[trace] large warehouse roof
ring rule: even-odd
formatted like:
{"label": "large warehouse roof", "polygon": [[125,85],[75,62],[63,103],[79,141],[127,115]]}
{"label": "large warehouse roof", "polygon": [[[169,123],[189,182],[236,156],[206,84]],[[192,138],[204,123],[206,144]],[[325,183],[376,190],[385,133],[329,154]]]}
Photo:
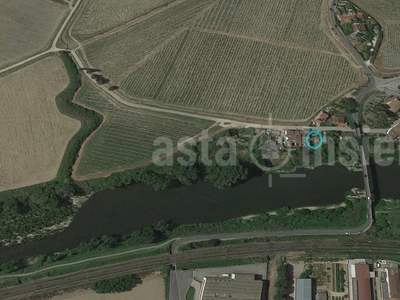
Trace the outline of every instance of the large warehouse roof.
{"label": "large warehouse roof", "polygon": [[400,270],[398,269],[388,269],[387,272],[388,277],[389,297],[390,300],[400,300]]}
{"label": "large warehouse roof", "polygon": [[369,265],[367,264],[357,264],[355,265],[356,277],[352,279],[353,289],[353,299],[356,300],[372,300],[371,287],[371,281],[370,276]]}
{"label": "large warehouse roof", "polygon": [[203,283],[204,292],[201,299],[205,300],[226,299],[224,298],[239,300],[260,300],[262,296],[263,286],[263,280],[255,280],[255,275],[245,274],[231,274],[235,276],[223,277],[210,277],[204,278]]}

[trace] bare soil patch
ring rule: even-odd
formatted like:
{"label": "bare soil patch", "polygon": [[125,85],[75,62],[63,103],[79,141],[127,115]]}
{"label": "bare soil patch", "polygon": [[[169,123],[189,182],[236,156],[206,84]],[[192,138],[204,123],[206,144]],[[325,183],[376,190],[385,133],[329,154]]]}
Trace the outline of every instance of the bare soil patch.
{"label": "bare soil patch", "polygon": [[4,67],[43,50],[49,43],[52,37],[58,29],[58,26],[65,16],[68,10],[68,6],[50,1],[42,0],[13,0],[11,1],[0,1],[1,5],[0,16],[0,47],[0,68]]}
{"label": "bare soil patch", "polygon": [[132,289],[132,291],[122,293],[110,294],[98,294],[91,290],[84,290],[78,291],[60,296],[53,297],[52,299],[57,300],[65,299],[76,300],[126,300],[130,299],[141,300],[165,300],[165,296],[164,281],[158,274],[154,274],[143,279],[141,284]]}
{"label": "bare soil patch", "polygon": [[80,122],[61,114],[56,105],[55,98],[67,85],[69,80],[62,61],[56,57],[49,57],[8,76],[0,79],[0,93],[2,97],[2,108],[0,112],[0,167],[0,191],[35,184],[53,179],[57,174],[58,169],[69,141],[80,128]]}

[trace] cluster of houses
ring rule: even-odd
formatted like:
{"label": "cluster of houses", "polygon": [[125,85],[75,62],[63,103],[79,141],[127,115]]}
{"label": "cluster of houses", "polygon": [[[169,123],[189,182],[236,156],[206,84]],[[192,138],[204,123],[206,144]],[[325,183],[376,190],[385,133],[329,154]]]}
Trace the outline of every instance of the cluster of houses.
{"label": "cluster of houses", "polygon": [[365,15],[361,12],[353,13],[342,14],[338,11],[336,14],[337,19],[340,21],[341,25],[352,25],[353,30],[356,32],[368,31],[365,25],[358,22],[365,19]]}
{"label": "cluster of houses", "polygon": [[[306,138],[307,134],[304,130],[292,129],[284,130],[280,131],[263,129],[256,129],[256,133],[260,134],[260,133],[270,137],[265,143],[262,150],[263,158],[269,158],[267,159],[276,158],[280,158],[275,154],[279,153],[279,149],[283,149],[283,147],[302,147],[306,146]],[[318,143],[317,138],[318,137],[312,136],[309,139],[310,144]]]}
{"label": "cluster of houses", "polygon": [[347,125],[346,118],[342,116],[334,116],[336,115],[331,116],[327,111],[323,110],[317,116],[314,121],[317,126],[319,126],[324,123],[328,121],[334,125],[335,126],[342,127],[346,127]]}

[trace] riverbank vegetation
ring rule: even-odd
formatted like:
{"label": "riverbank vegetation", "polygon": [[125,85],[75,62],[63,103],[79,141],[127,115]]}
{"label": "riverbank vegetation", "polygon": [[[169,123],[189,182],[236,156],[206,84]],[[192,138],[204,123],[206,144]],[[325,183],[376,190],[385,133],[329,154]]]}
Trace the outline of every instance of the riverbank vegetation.
{"label": "riverbank vegetation", "polygon": [[281,264],[278,268],[277,273],[278,274],[277,279],[274,285],[276,290],[276,292],[273,299],[278,300],[287,299],[288,295],[288,283],[290,279],[289,273],[288,270],[288,266],[286,262],[282,260]]}
{"label": "riverbank vegetation", "polygon": [[74,103],[73,100],[77,91],[78,91],[81,86],[81,75],[75,64],[70,56],[67,52],[60,52],[59,55],[63,62],[69,78],[69,83],[66,89],[56,97],[56,102],[59,109],[63,114],[75,119],[78,119],[81,123],[81,128],[70,141],[64,154],[64,156],[58,172],[57,181],[69,180],[71,176],[72,168],[78,155],[81,146],[88,136],[101,124],[103,119],[101,115],[94,112]]}
{"label": "riverbank vegetation", "polygon": [[400,240],[400,218],[398,217],[400,213],[400,200],[382,200],[377,202],[374,208],[375,212],[375,224],[368,233],[368,235],[387,240]]}
{"label": "riverbank vegetation", "polygon": [[[12,273],[25,273],[55,265],[77,261],[92,257],[121,252],[125,249],[139,248],[151,244],[157,244],[175,237],[203,234],[230,233],[258,231],[280,231],[306,229],[337,229],[352,228],[366,224],[366,204],[365,199],[354,199],[345,201],[345,206],[332,209],[323,208],[314,210],[304,209],[294,209],[287,207],[277,210],[275,214],[263,213],[246,220],[238,218],[212,223],[181,225],[163,221],[158,222],[151,226],[127,235],[102,236],[80,244],[76,247],[53,254],[40,255],[33,259],[22,259],[13,261],[0,266],[1,273],[5,274]],[[219,244],[219,240],[211,240],[210,245],[215,246]],[[92,261],[89,266],[94,267],[96,262]],[[76,265],[73,269],[80,269],[82,266]],[[200,247],[204,244],[195,245],[191,247]],[[162,253],[167,249],[158,249]],[[59,275],[59,271],[52,274]]]}
{"label": "riverbank vegetation", "polygon": [[[182,166],[178,161],[182,159],[186,161],[191,158],[185,153],[178,152],[172,158],[172,163],[162,166],[153,165],[132,170],[116,173],[108,177],[77,182],[70,180],[71,168],[77,155],[78,146],[91,131],[98,126],[100,120],[96,114],[90,114],[84,108],[80,112],[83,131],[78,134],[70,144],[71,150],[67,152],[76,154],[64,158],[57,180],[52,182],[21,189],[0,193],[0,222],[7,224],[3,228],[5,238],[3,243],[24,243],[39,239],[56,232],[45,231],[41,229],[55,225],[72,217],[76,209],[69,199],[74,196],[83,196],[95,192],[136,183],[142,183],[153,186],[155,190],[161,190],[182,185],[190,185],[202,180],[212,182],[215,187],[220,189],[239,184],[255,176],[261,175],[262,171],[255,165],[248,150],[252,139],[255,135],[255,129],[228,130],[215,135],[204,151],[204,143],[199,143],[194,146],[187,146],[186,150],[190,151],[195,159],[191,166]],[[78,107],[69,100],[73,95],[73,91],[77,89],[80,82],[76,81],[73,87],[69,92],[58,98],[58,104],[71,112]],[[283,166],[282,171],[292,171],[303,164],[301,151],[293,151],[289,162]],[[74,65],[67,54],[63,54],[63,59],[70,70],[70,76],[77,76],[77,70],[72,69]],[[329,150],[325,144],[321,151],[322,163],[329,163]],[[261,156],[261,150],[257,148],[256,157],[267,167],[269,160],[263,160]],[[329,133],[337,146],[340,137],[334,133]],[[226,167],[216,163],[217,158],[229,163]],[[312,152],[310,158],[312,168],[317,165],[312,163],[315,159]],[[7,213],[15,206],[20,207],[12,214]],[[230,141],[235,141],[236,148],[232,147]],[[38,215],[44,215],[43,219],[34,217]],[[35,206],[36,201],[42,204]],[[9,221],[12,215],[13,223]]]}

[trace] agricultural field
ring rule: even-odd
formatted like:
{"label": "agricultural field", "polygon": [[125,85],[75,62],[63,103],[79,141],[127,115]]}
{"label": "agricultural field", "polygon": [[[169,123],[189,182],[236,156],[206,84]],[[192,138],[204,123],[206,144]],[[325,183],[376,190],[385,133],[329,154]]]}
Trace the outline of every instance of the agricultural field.
{"label": "agricultural field", "polygon": [[90,1],[92,0],[84,0],[77,19],[73,26],[72,31],[73,36],[80,40],[84,40],[97,35],[100,34],[134,19],[139,16],[171,1],[161,0],[120,0],[116,1],[102,0]]}
{"label": "agricultural field", "polygon": [[400,51],[400,22],[399,18],[400,14],[400,1],[394,0],[354,0],[354,3],[358,5],[369,13],[382,25],[384,34],[383,43],[377,57],[376,64],[379,68],[390,70],[400,70],[400,59],[399,55]]}
{"label": "agricultural field", "polygon": [[356,83],[357,77],[356,71],[352,68],[347,59],[340,55],[326,52],[295,49],[257,41],[217,34],[207,33],[195,30],[191,30],[183,36],[179,36],[177,41],[172,42],[134,71],[122,82],[122,87],[135,97],[150,97],[160,102],[192,108],[198,108],[242,115],[266,117],[271,113],[274,119],[285,120],[305,119]]}
{"label": "agricultural field", "polygon": [[58,30],[58,26],[66,15],[69,6],[46,0],[13,0],[11,1],[0,1],[1,5],[0,16],[0,42],[0,68],[7,66],[22,59],[39,52],[49,45],[51,38]]}
{"label": "agricultural field", "polygon": [[295,1],[291,0],[269,1],[267,5],[264,0],[222,0],[195,22],[195,27],[237,35],[243,35],[249,37],[255,37],[276,42],[281,42],[298,46],[314,48],[330,51],[339,52],[337,47],[333,43],[323,29],[321,15],[323,0],[301,0]]}
{"label": "agricultural field", "polygon": [[115,171],[151,161],[153,152],[160,147],[153,145],[154,140],[158,137],[169,137],[176,143],[180,138],[187,137],[192,137],[200,134],[202,130],[209,128],[214,123],[206,121],[186,118],[182,119],[162,114],[154,114],[146,112],[138,112],[117,107],[111,102],[99,91],[87,81],[84,81],[84,85],[77,96],[77,101],[89,107],[96,109],[106,115],[106,121],[93,137],[88,140],[84,150],[76,172],[76,176],[84,176],[104,172],[110,172]]}
{"label": "agricultural field", "polygon": [[125,29],[111,35],[106,36],[88,44],[84,48],[87,57],[92,67],[97,69],[101,69],[105,75],[118,82],[118,78],[132,67],[139,63],[153,52],[158,49],[172,38],[177,35],[193,22],[196,16],[212,4],[214,0],[187,0],[173,5],[156,14],[151,16],[140,22],[132,25]]}
{"label": "agricultural field", "polygon": [[45,59],[0,79],[0,93],[2,97],[2,108],[0,112],[0,161],[1,170],[0,179],[0,191],[34,184],[51,180],[56,177],[65,150],[69,141],[80,128],[80,122],[61,114],[56,105],[55,98],[67,85],[69,80],[62,61],[57,57],[53,56]]}
{"label": "agricultural field", "polygon": [[400,22],[398,23],[388,23],[386,26],[386,32],[387,36],[386,41],[382,46],[381,60],[384,67],[389,68],[395,68],[400,69]]}

